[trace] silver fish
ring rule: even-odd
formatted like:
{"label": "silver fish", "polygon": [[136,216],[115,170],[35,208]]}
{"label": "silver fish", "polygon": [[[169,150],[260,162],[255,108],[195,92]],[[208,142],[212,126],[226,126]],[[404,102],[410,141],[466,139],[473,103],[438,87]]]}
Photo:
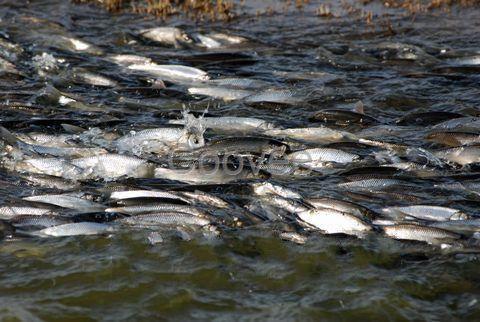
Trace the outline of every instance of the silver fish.
{"label": "silver fish", "polygon": [[456,240],[461,238],[461,235],[442,229],[438,228],[423,226],[415,224],[399,224],[397,225],[387,226],[383,226],[384,233],[388,236],[395,239],[406,240],[422,241],[431,244],[440,244],[446,241],[451,241]]}
{"label": "silver fish", "polygon": [[165,212],[161,213],[155,213],[140,215],[118,219],[117,222],[124,224],[143,227],[144,226],[172,225],[177,226],[177,225],[198,226],[205,226],[211,224],[210,220],[193,215],[179,212]]}
{"label": "silver fish", "polygon": [[[245,117],[203,117],[198,119],[198,121],[203,127],[217,131],[230,132],[254,133],[272,129],[276,128],[274,124],[261,119]],[[187,121],[183,119],[179,120],[171,120],[167,123],[174,124],[185,124]]]}
{"label": "silver fish", "polygon": [[153,63],[148,64],[133,64],[128,66],[127,68],[134,71],[140,71],[167,80],[174,82],[179,81],[202,81],[210,79],[207,72],[199,69],[187,66],[179,65],[160,65]]}
{"label": "silver fish", "polygon": [[297,213],[298,217],[305,222],[310,225],[321,230],[322,231],[327,234],[336,234],[361,235],[371,230],[372,228],[368,223],[355,216],[332,209],[325,208],[321,209],[313,209]]}
{"label": "silver fish", "polygon": [[82,222],[80,223],[71,223],[50,227],[41,230],[36,232],[32,232],[31,235],[42,236],[47,236],[62,237],[67,236],[90,235],[96,235],[112,232],[116,229],[110,225],[90,222]]}
{"label": "silver fish", "polygon": [[49,194],[47,195],[39,195],[27,197],[23,198],[24,200],[43,203],[54,205],[64,208],[73,209],[77,211],[87,212],[91,212],[102,211],[106,208],[104,205],[74,196],[66,194]]}
{"label": "silver fish", "polygon": [[84,176],[91,178],[113,179],[121,177],[144,178],[149,178],[153,177],[154,171],[154,165],[144,160],[135,157],[117,154],[107,154],[102,155],[76,159],[71,160],[71,163],[75,166],[84,170]]}
{"label": "silver fish", "polygon": [[392,216],[397,219],[406,219],[403,217],[408,216],[418,219],[437,221],[462,220],[469,219],[469,216],[461,211],[456,209],[446,207],[427,205],[411,205],[413,206],[396,207],[392,207],[384,208],[380,210],[381,213],[388,216]]}
{"label": "silver fish", "polygon": [[347,164],[356,161],[360,158],[358,155],[351,153],[345,152],[341,150],[329,148],[311,148],[313,149],[308,149],[294,152],[287,155],[287,159],[292,162],[302,164],[302,165],[314,168],[320,166],[326,162],[333,162],[343,164]]}
{"label": "silver fish", "polygon": [[325,127],[312,127],[310,128],[302,128],[280,129],[267,130],[263,133],[269,136],[285,138],[299,140],[311,143],[327,144],[328,143],[347,141],[355,141],[356,137],[352,134],[344,131],[340,131],[332,129]]}

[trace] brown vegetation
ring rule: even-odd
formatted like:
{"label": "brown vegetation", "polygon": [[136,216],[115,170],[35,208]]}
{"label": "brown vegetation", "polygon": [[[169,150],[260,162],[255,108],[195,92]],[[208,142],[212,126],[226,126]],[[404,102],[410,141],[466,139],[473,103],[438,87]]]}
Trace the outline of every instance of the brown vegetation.
{"label": "brown vegetation", "polygon": [[[83,3],[94,3],[103,7],[112,12],[120,12],[125,11],[146,14],[150,14],[164,19],[170,16],[175,15],[182,14],[189,18],[199,20],[230,20],[238,14],[237,9],[247,0],[141,0],[74,0],[72,1]],[[438,9],[448,11],[452,6],[457,5],[466,7],[480,4],[480,0],[348,0],[342,0],[343,4],[347,3],[352,8],[359,9],[355,5],[365,6],[373,2],[379,1],[387,8],[402,9],[411,14],[415,14]],[[297,9],[301,9],[311,1],[308,0],[278,0],[284,3],[284,8],[288,8],[293,4]],[[316,11],[317,15],[324,17],[330,17],[335,16],[331,11],[328,4],[321,4]],[[366,10],[364,15],[368,23],[371,23],[373,18],[372,12]],[[271,14],[275,14],[272,8]],[[236,7],[236,3],[241,5]]]}

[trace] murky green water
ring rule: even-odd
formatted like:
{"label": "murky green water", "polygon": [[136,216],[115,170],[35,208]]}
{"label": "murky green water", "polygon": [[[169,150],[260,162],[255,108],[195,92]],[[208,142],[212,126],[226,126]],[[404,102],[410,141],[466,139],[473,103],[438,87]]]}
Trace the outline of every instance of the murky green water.
{"label": "murky green water", "polygon": [[[391,126],[398,118],[415,111],[450,111],[474,116],[479,115],[479,68],[444,65],[448,58],[479,54],[480,9],[470,9],[412,17],[396,12],[377,20],[373,26],[365,24],[364,19],[353,16],[325,19],[314,15],[317,2],[301,11],[272,16],[247,15],[229,23],[196,23],[174,19],[168,22],[188,30],[225,31],[252,39],[246,46],[229,50],[233,58],[215,57],[202,51],[158,47],[140,42],[132,35],[135,30],[165,24],[152,18],[127,14],[109,14],[93,6],[75,5],[67,1],[38,1],[32,2],[2,1],[0,9],[0,32],[26,50],[15,63],[23,77],[2,76],[0,83],[1,123],[16,131],[46,130],[57,133],[61,122],[124,131],[159,126],[164,120],[163,110],[188,106],[193,110],[203,110],[208,104],[213,115],[252,116],[263,118],[287,127],[319,126],[308,118],[316,111],[327,108],[351,108],[361,99],[366,113]],[[397,241],[376,234],[363,239],[312,234],[304,245],[283,241],[263,227],[224,230],[220,238],[212,239],[197,236],[187,241],[173,236],[154,246],[148,243],[146,230],[127,230],[108,236],[53,238],[27,238],[0,242],[0,317],[7,320],[192,320],[437,320],[480,319],[480,282],[478,257],[474,254],[451,254],[430,245]],[[216,77],[239,76],[263,80],[310,93],[301,104],[270,107],[249,105],[243,102],[224,102],[186,95],[174,87],[167,91],[147,89],[147,80],[129,77],[101,58],[102,54],[77,53],[60,49],[44,36],[49,34],[74,36],[96,45],[105,53],[127,53],[148,56],[158,63],[193,65]],[[44,52],[65,60],[64,68],[82,67],[114,78],[121,86],[109,89],[65,81],[49,73],[43,79],[32,65],[32,57]],[[355,201],[372,208],[409,203],[372,197],[357,201],[333,185],[343,180],[339,174],[296,179],[276,178],[270,179],[311,196],[327,195]],[[415,194],[423,203],[454,206],[472,214],[479,213],[478,196],[435,190],[432,183],[452,181],[441,177],[430,180],[410,178],[421,188]],[[76,94],[89,104],[102,104],[102,110],[93,112],[73,110],[35,101],[46,82],[61,90]],[[1,200],[10,203],[20,197],[51,191],[27,184],[14,173],[2,171]],[[376,138],[426,148],[432,147],[423,140],[425,127],[412,121],[401,134],[381,134]],[[414,59],[392,59],[387,53],[375,49],[383,41],[414,44],[426,53]],[[275,76],[274,71],[307,73],[313,71],[334,74],[333,81],[320,78],[294,80]],[[233,201],[240,189],[228,186],[206,189]],[[126,104],[125,99],[153,100],[153,106]],[[81,189],[87,191],[104,186],[103,182],[84,183]],[[167,183],[160,181],[141,183],[158,187]],[[457,173],[476,173],[474,169],[456,169]],[[47,118],[45,122],[31,122],[31,118]],[[359,132],[359,126],[349,126],[346,130]],[[393,32],[382,24],[389,19]]]}

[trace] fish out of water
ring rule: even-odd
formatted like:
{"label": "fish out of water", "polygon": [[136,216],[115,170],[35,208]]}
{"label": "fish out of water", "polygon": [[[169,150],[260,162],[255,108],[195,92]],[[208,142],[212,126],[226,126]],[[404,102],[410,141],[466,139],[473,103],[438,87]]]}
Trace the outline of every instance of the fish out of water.
{"label": "fish out of water", "polygon": [[78,211],[89,212],[102,211],[106,208],[104,205],[93,202],[89,200],[66,194],[53,194],[51,195],[37,195],[23,198],[24,200],[54,205],[65,208],[72,209]]}

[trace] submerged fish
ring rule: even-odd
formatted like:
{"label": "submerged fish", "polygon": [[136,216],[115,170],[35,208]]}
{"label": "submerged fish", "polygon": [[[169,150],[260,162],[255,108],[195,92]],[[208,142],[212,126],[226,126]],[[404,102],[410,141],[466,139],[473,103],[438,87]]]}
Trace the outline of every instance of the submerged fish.
{"label": "submerged fish", "polygon": [[78,223],[69,223],[46,228],[35,232],[29,233],[36,236],[45,237],[49,236],[60,237],[72,236],[87,235],[96,235],[111,232],[115,230],[113,226],[105,224],[100,223],[86,222],[82,222]]}
{"label": "submerged fish", "polygon": [[140,31],[139,35],[149,40],[151,40],[162,45],[171,46],[178,48],[191,44],[192,40],[184,31],[179,28],[173,27],[154,27],[156,28],[145,29]]}

